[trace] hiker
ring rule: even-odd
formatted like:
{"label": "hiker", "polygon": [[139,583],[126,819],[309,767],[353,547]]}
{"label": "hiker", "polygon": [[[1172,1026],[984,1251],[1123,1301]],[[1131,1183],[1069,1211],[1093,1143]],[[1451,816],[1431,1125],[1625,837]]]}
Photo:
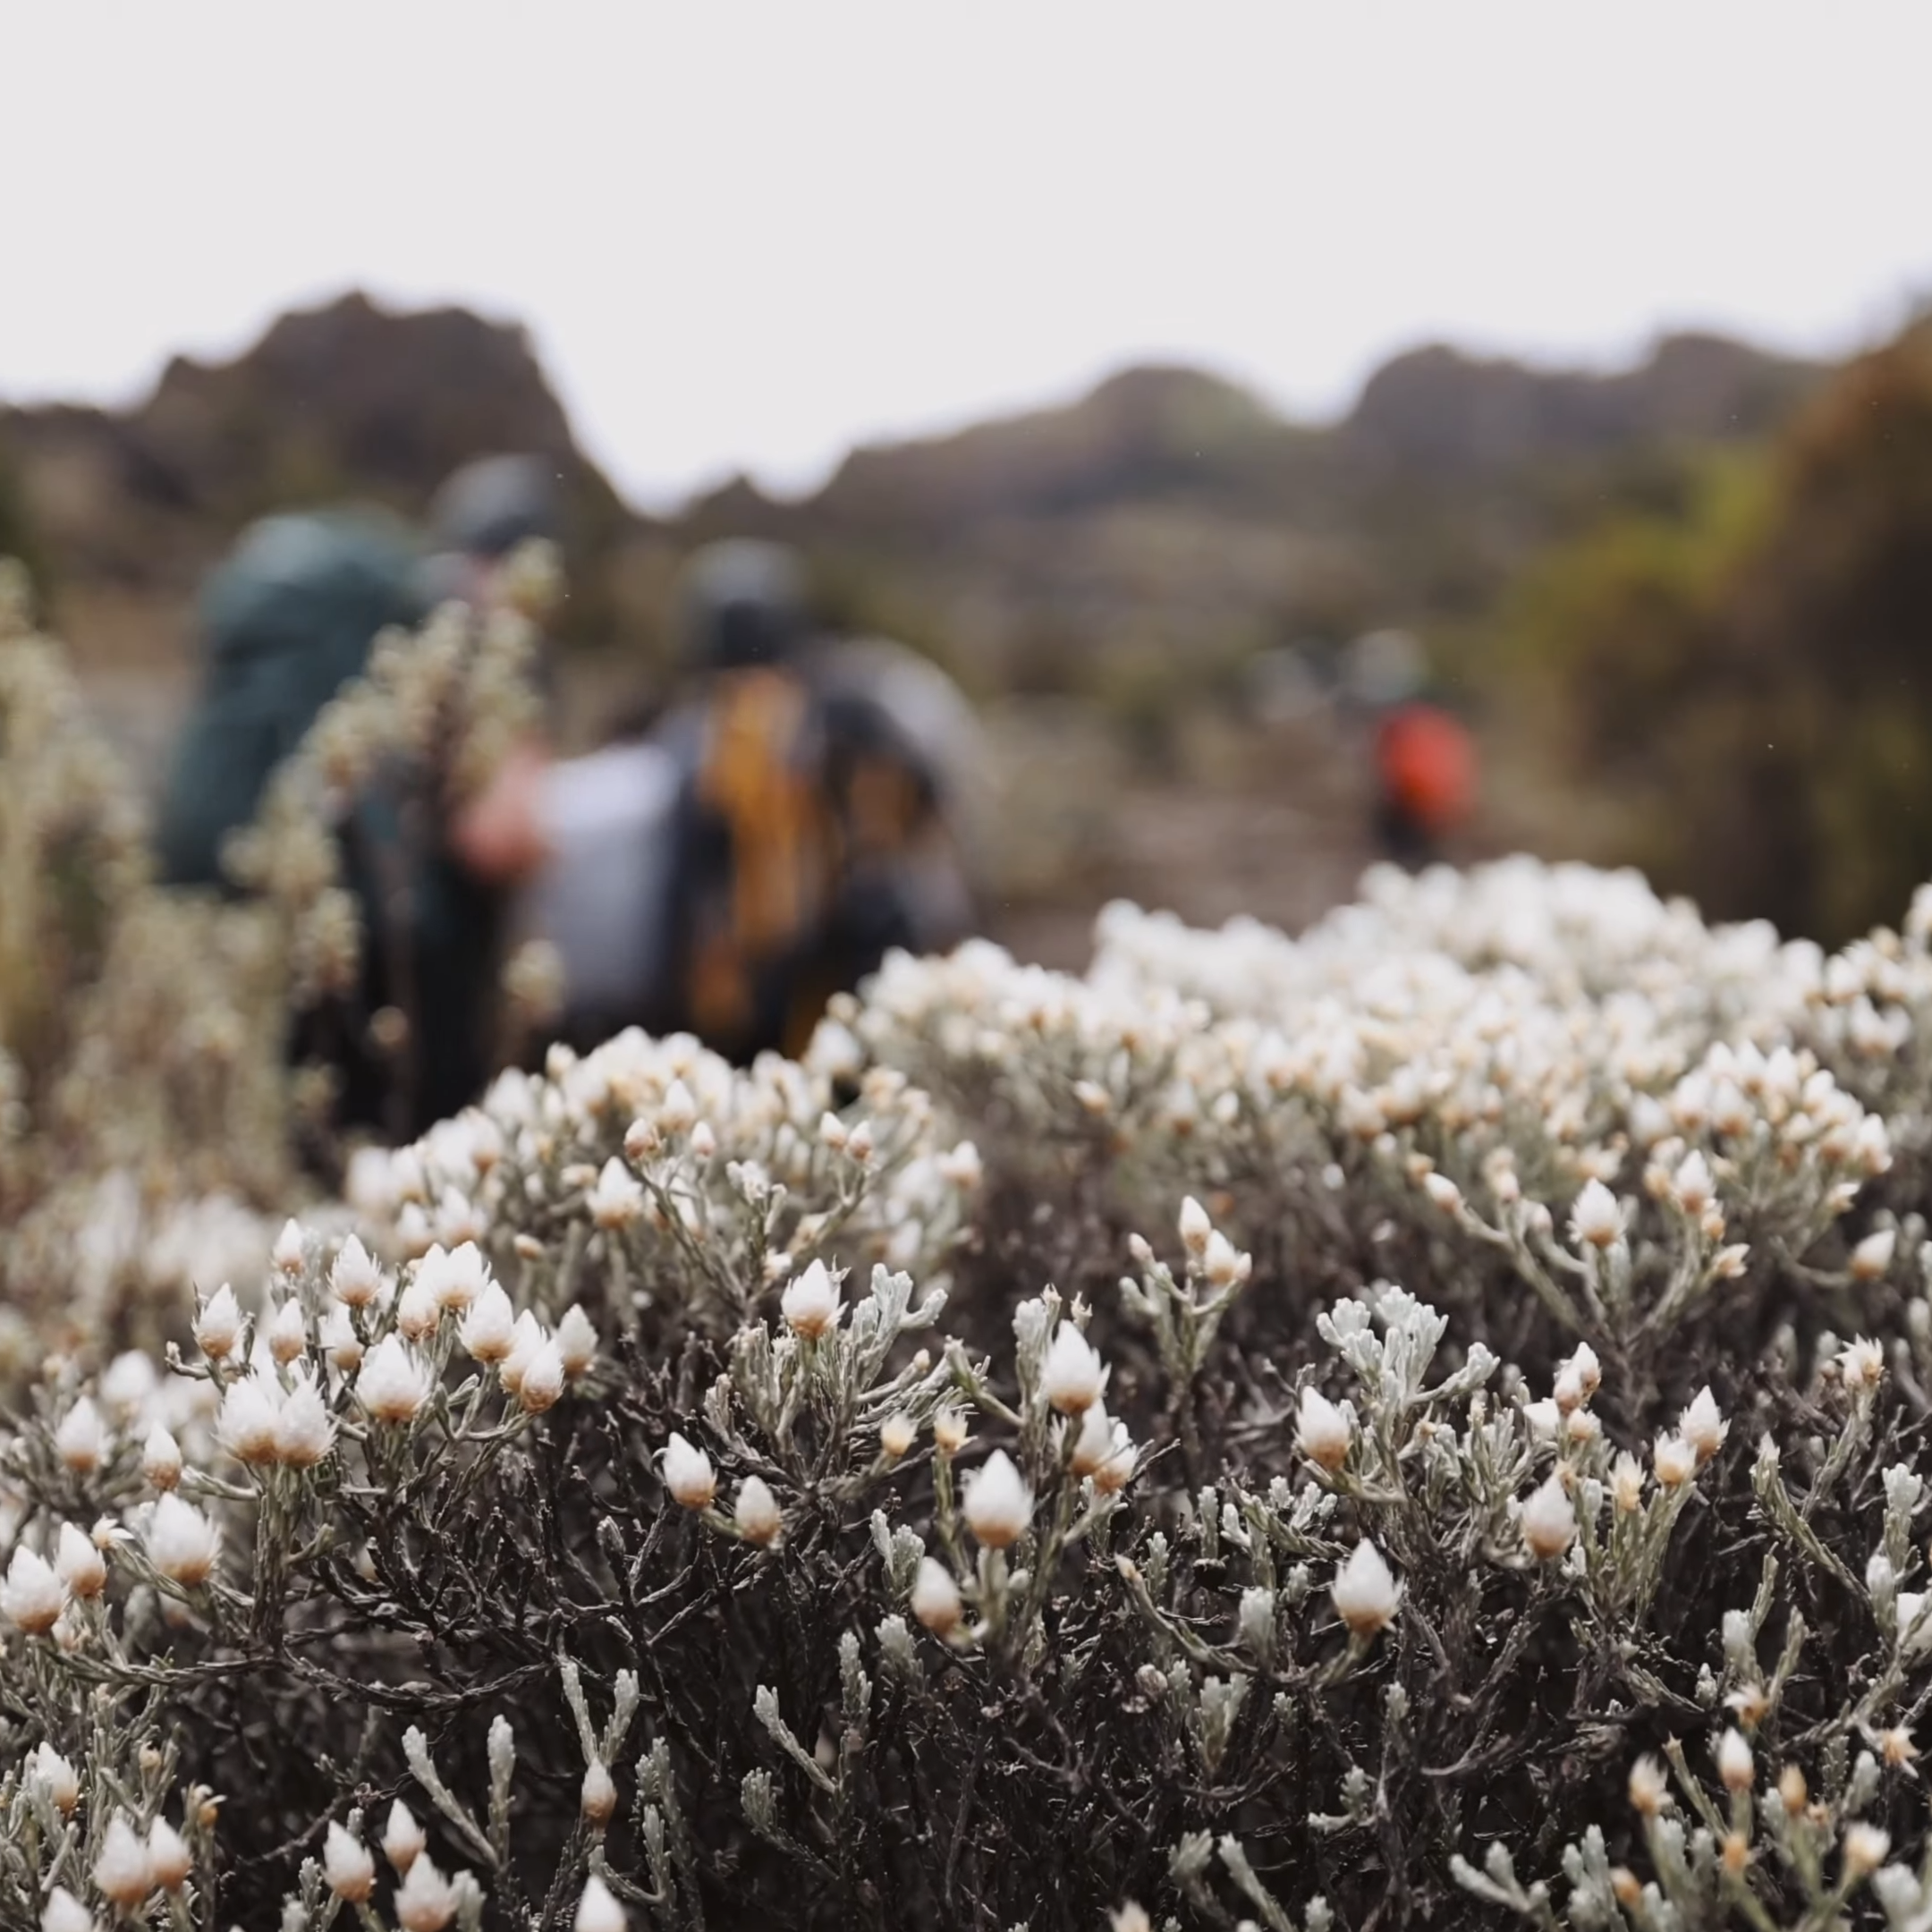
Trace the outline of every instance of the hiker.
{"label": "hiker", "polygon": [[1359,637],[1345,654],[1344,689],[1346,702],[1364,718],[1369,733],[1374,775],[1374,830],[1383,855],[1409,870],[1419,870],[1442,858],[1447,840],[1465,824],[1473,809],[1478,769],[1474,741],[1465,724],[1430,690],[1426,660],[1418,641],[1402,631],[1382,631]]}
{"label": "hiker", "polygon": [[[202,688],[180,743],[161,810],[158,845],[165,883],[235,891],[221,863],[225,840],[252,819],[271,772],[296,749],[325,705],[366,667],[374,639],[389,626],[411,626],[449,599],[487,606],[509,555],[527,538],[553,536],[557,517],[553,470],[538,459],[504,456],[470,466],[451,478],[433,505],[428,555],[403,525],[377,512],[342,509],[271,515],[250,527],[206,584],[201,606]],[[354,800],[339,827],[344,878],[362,913],[362,981],[352,1009],[301,1015],[290,1047],[295,1060],[324,1059],[339,1080],[335,1124],[405,1140],[476,1097],[493,1069],[495,986],[511,887],[540,855],[522,830],[546,757],[540,741],[514,746],[488,785],[458,809],[433,809],[424,834],[407,833],[409,775],[386,773]],[[370,1036],[371,1017],[394,1006],[410,1025],[405,1048],[383,1051]]]}
{"label": "hiker", "polygon": [[895,946],[921,952],[954,944],[971,929],[973,910],[962,853],[970,790],[958,753],[972,726],[970,709],[943,674],[897,645],[824,640],[810,623],[799,561],[783,547],[741,540],[712,545],[690,560],[680,586],[677,617],[683,686],[648,736],[555,767],[545,780],[544,835],[554,856],[534,886],[531,919],[564,957],[572,1040],[588,1044],[632,1022],[659,1035],[686,1030],[740,1062],[767,1049],[801,1052],[831,994],[853,987]]}

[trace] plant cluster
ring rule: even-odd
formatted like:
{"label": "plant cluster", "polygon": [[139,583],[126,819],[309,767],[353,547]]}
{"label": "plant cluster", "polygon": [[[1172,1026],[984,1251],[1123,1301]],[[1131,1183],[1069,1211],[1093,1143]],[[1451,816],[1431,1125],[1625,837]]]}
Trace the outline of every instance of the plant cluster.
{"label": "plant cluster", "polygon": [[[830,1014],[804,1059],[732,1068],[688,1038],[631,1035],[516,1072],[412,1146],[357,1156],[338,1201],[307,1206],[231,1281],[210,1276],[167,1347],[70,1346],[43,1360],[0,1446],[0,1928],[1271,1928],[1528,1924],[1652,1932],[1932,1925],[1932,1851],[1919,1754],[1932,1686],[1932,1524],[1921,1449],[1932,1360],[1925,1155],[1932,1111],[1932,899],[1839,954],[1704,922],[1631,877],[1512,862],[1468,875],[1371,876],[1361,900],[1295,942],[1248,925],[1209,935],[1116,908],[1084,978],[1038,971],[985,945],[887,969]],[[82,1256],[48,1245],[55,1293]]]}

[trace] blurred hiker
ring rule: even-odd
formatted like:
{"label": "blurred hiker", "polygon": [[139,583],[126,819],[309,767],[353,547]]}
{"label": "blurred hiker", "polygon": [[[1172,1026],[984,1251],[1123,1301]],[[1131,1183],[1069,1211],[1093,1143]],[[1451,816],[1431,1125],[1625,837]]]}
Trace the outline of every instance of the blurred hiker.
{"label": "blurred hiker", "polygon": [[589,1042],[634,1021],[658,1034],[684,1030],[741,1061],[768,1048],[801,1051],[832,993],[853,987],[894,947],[931,951],[965,936],[973,918],[961,850],[969,786],[957,755],[971,716],[945,674],[890,643],[835,643],[815,634],[797,559],[781,547],[737,540],[708,547],[689,563],[680,589],[678,623],[686,688],[647,738],[555,767],[546,783],[543,823],[553,858],[534,888],[533,919],[564,957],[572,1038]]}
{"label": "blurred hiker", "polygon": [[[557,515],[552,471],[536,458],[495,458],[457,472],[435,502],[428,554],[406,528],[381,513],[347,509],[268,516],[250,528],[206,584],[201,606],[202,686],[178,749],[161,811],[158,844],[165,882],[234,891],[221,861],[225,839],[252,820],[271,772],[296,749],[325,705],[367,666],[373,640],[387,627],[416,625],[437,605],[452,599],[487,608],[509,555],[527,538],[553,536]],[[336,1124],[404,1139],[475,1097],[492,1070],[496,979],[510,887],[541,855],[525,830],[546,754],[534,741],[513,747],[486,787],[459,808],[415,809],[423,775],[385,770],[351,802],[339,825],[344,881],[359,902],[364,936],[361,984],[352,1011],[304,1015],[290,1045],[294,1058],[326,1062],[339,1080]],[[371,1019],[394,1009],[408,1021],[406,1046],[372,1038]]]}
{"label": "blurred hiker", "polygon": [[1429,692],[1426,659],[1418,642],[1406,632],[1383,630],[1360,638],[1349,649],[1344,673],[1345,699],[1366,717],[1371,738],[1375,785],[1374,826],[1384,856],[1412,871],[1440,860],[1447,841],[1467,820],[1474,806],[1478,767],[1474,741],[1465,724]]}

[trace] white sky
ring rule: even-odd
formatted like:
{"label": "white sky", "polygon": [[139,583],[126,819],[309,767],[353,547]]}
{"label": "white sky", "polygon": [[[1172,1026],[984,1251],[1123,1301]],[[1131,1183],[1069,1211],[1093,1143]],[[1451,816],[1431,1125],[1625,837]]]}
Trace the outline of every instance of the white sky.
{"label": "white sky", "polygon": [[1715,0],[1314,4],[843,4],[843,0],[494,6],[479,0],[349,0],[288,6],[120,4],[8,9],[0,147],[0,396],[129,401],[174,352],[232,353],[280,309],[360,285],[396,302],[455,300],[526,322],[589,449],[638,500],[660,506],[741,466],[779,487],[815,481],[847,446],[1070,394],[1114,367],[1148,355],[1204,361],[1301,414],[1337,411],[1375,360],[1425,337],[1553,360],[1624,360],[1662,326],[1718,325],[1794,348],[1842,350],[1881,334],[1932,281],[1932,11],[1919,4],[1783,6]]}

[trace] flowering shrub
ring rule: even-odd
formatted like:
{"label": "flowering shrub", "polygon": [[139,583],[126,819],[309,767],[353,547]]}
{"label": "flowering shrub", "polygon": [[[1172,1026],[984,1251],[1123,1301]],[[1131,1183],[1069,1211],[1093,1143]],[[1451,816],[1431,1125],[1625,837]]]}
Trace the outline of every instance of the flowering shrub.
{"label": "flowering shrub", "polygon": [[[826,1020],[805,1060],[733,1069],[686,1039],[630,1036],[515,1073],[411,1147],[357,1157],[339,1202],[309,1206],[230,1281],[210,1278],[167,1348],[70,1347],[44,1362],[0,1448],[0,1927],[798,1928],[1505,1925],[1676,1928],[1932,1925],[1932,1870],[1916,1740],[1932,1690],[1931,1525],[1920,1447],[1932,1360],[1925,1195],[1932,901],[1841,955],[1702,923],[1632,879],[1514,862],[1469,876],[1370,877],[1363,900],[1294,942],[1244,926],[1210,936],[1116,909],[1084,979],[1022,968],[989,945],[888,968]],[[47,1242],[47,1307],[85,1257]]]}

